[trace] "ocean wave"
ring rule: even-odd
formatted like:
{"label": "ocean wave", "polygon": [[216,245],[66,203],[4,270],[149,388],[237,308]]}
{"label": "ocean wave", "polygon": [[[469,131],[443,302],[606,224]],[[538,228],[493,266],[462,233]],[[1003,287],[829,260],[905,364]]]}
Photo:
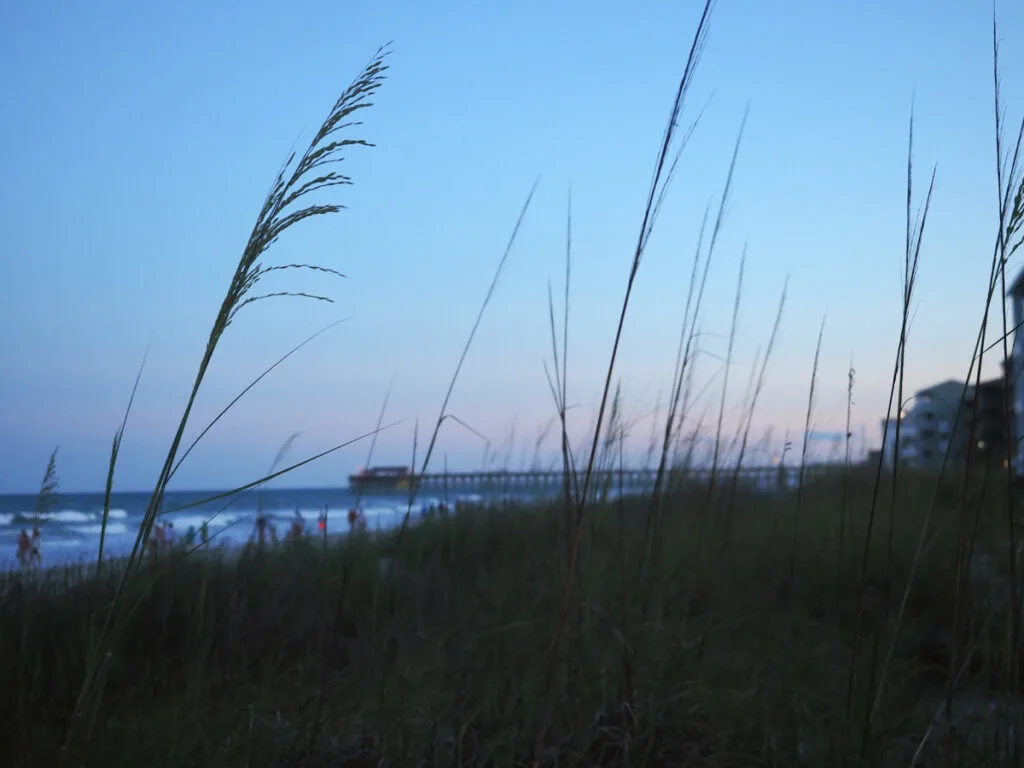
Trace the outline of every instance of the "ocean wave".
{"label": "ocean wave", "polygon": [[[69,526],[70,530],[86,535],[98,535],[102,532],[104,527],[102,523],[96,523],[87,525],[75,525]],[[109,522],[106,526],[106,535],[122,535],[128,533],[128,527],[123,523]]]}
{"label": "ocean wave", "polygon": [[[308,520],[317,521],[323,512],[323,507],[317,508],[300,508],[299,511],[304,520]],[[341,510],[335,510],[333,514],[338,514]],[[294,511],[293,509],[290,516],[294,516]],[[328,510],[328,514],[330,515],[332,511]]]}
{"label": "ocean wave", "polygon": [[386,506],[367,506],[362,509],[363,514],[368,518],[373,517],[379,517],[400,514],[398,510],[394,507]]}
{"label": "ocean wave", "polygon": [[72,509],[46,513],[40,516],[43,520],[65,523],[70,523],[87,522],[97,519],[94,514]]}
{"label": "ocean wave", "polygon": [[173,523],[175,532],[184,532],[190,527],[199,530],[205,523],[209,529],[219,528],[223,528],[235,523],[241,518],[237,515],[220,514],[212,519],[209,515],[176,515],[160,520],[164,523]]}
{"label": "ocean wave", "polygon": [[0,514],[0,525],[10,525],[14,519],[15,515],[9,513]]}
{"label": "ocean wave", "polygon": [[[309,520],[316,521],[322,512],[322,508],[308,508],[282,507],[266,508],[262,511],[269,517],[283,519],[294,519],[296,510],[304,520]],[[247,513],[254,518],[258,510],[252,510]]]}

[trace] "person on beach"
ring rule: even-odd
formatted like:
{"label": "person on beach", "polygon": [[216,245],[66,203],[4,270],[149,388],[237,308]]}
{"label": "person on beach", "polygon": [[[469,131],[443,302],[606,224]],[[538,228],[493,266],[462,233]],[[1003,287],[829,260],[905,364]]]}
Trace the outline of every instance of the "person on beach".
{"label": "person on beach", "polygon": [[186,532],[185,537],[185,543],[187,548],[191,549],[194,545],[196,537],[196,528],[190,525]]}
{"label": "person on beach", "polygon": [[205,520],[200,527],[200,536],[201,542],[204,546],[208,543],[209,537],[208,529],[208,525]]}
{"label": "person on beach", "polygon": [[350,528],[350,532],[355,532],[359,518],[359,513],[354,506],[348,512],[347,518]]}
{"label": "person on beach", "polygon": [[166,539],[165,542],[165,548],[169,551],[174,548],[175,540],[174,523],[168,521],[165,534]]}
{"label": "person on beach", "polygon": [[322,536],[326,537],[327,527],[327,511],[325,506],[325,510],[319,515],[318,520],[318,529]]}
{"label": "person on beach", "polygon": [[20,532],[17,543],[17,558],[20,566],[24,569],[29,567],[30,563],[31,540],[26,530],[23,528]]}
{"label": "person on beach", "polygon": [[296,508],[289,533],[289,538],[296,541],[301,540],[305,532],[305,524],[299,510]]}
{"label": "person on beach", "polygon": [[151,530],[151,534],[146,543],[147,548],[150,554],[155,557],[162,551],[165,538],[164,527],[161,523],[155,523]]}
{"label": "person on beach", "polygon": [[268,520],[265,514],[261,511],[259,511],[255,520],[253,537],[255,538],[260,547],[264,546],[266,541]]}
{"label": "person on beach", "polygon": [[30,543],[29,566],[41,566],[41,533],[38,524],[34,525]]}

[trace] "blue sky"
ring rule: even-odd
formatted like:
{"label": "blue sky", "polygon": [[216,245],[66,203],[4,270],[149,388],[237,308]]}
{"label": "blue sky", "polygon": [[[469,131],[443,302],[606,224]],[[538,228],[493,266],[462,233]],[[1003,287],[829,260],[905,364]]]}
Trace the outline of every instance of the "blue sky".
{"label": "blue sky", "polygon": [[[598,397],[658,143],[700,10],[697,2],[595,3],[58,3],[44,1],[0,6],[0,142],[7,149],[0,186],[0,259],[0,492],[34,491],[57,444],[62,488],[101,489],[109,448],[147,343],[153,343],[124,444],[116,487],[142,490],[155,480],[224,291],[274,173],[290,148],[306,144],[335,99],[380,45],[393,40],[389,76],[359,131],[377,146],[351,152],[345,164],[355,183],[332,197],[348,210],[282,237],[269,259],[323,263],[348,275],[344,281],[297,275],[265,286],[330,294],[334,305],[285,299],[252,305],[227,332],[200,396],[191,435],[264,367],[323,324],[348,317],[260,384],[209,436],[179,473],[177,487],[220,488],[258,477],[290,433],[301,432],[291,455],[295,460],[372,429],[389,382],[395,381],[387,416],[406,421],[379,438],[377,460],[406,461],[418,418],[421,437],[432,426],[454,365],[526,194],[540,176],[534,202],[454,394],[450,410],[506,452],[512,431],[517,462],[554,412],[541,364],[548,354],[547,279],[560,294],[568,194],[572,189],[574,262],[569,381],[575,436],[582,437]],[[908,360],[908,388],[965,374],[980,318],[995,231],[990,7],[984,3],[719,0],[683,123],[708,106],[687,150],[639,276],[618,367],[630,415],[644,416],[668,388],[700,217],[720,191],[745,107],[750,110],[717,260],[712,266],[701,327],[706,333],[696,381],[710,386],[694,414],[717,403],[740,253],[749,250],[725,422],[735,424],[756,352],[766,343],[782,284],[789,274],[789,300],[756,422],[755,435],[801,431],[818,327],[827,315],[814,422],[819,430],[843,430],[848,365],[856,367],[854,422],[877,445],[898,335],[908,116],[914,102],[919,191],[937,162],[936,192],[925,240]],[[1024,109],[1024,5],[999,1],[1005,95],[1012,123]],[[290,477],[291,485],[336,485],[367,456],[362,442]],[[483,459],[480,439],[450,423],[442,432],[436,463],[471,468]],[[635,427],[638,446],[651,434],[649,419]]]}

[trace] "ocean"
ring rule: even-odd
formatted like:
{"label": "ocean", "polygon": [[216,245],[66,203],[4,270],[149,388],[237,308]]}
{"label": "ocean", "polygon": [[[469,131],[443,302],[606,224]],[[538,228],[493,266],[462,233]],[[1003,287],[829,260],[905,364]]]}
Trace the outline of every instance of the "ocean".
{"label": "ocean", "polygon": [[[238,547],[250,540],[260,506],[283,538],[298,511],[309,533],[317,533],[317,520],[326,508],[328,534],[348,533],[347,512],[357,503],[356,494],[345,488],[285,489],[269,488],[235,497],[209,501],[218,491],[174,491],[166,493],[160,522],[172,524],[176,539],[181,541],[190,527],[198,530],[205,520],[213,543]],[[37,499],[35,495],[0,494],[0,571],[17,568],[17,539],[22,528],[31,533],[36,520],[40,520],[42,566],[65,565],[96,560],[102,523],[104,497],[102,493],[60,493],[50,511],[38,519],[35,513]],[[104,556],[118,557],[130,554],[150,497],[150,492],[119,492],[112,495],[104,545]],[[400,525],[408,507],[408,491],[401,493],[364,495],[359,504],[369,531],[386,530]],[[433,493],[417,496],[412,509],[412,520],[419,519],[430,506],[439,504],[445,499]],[[501,495],[476,493],[471,489],[461,489],[458,493],[448,495],[448,503],[453,509],[456,500],[481,501]]]}

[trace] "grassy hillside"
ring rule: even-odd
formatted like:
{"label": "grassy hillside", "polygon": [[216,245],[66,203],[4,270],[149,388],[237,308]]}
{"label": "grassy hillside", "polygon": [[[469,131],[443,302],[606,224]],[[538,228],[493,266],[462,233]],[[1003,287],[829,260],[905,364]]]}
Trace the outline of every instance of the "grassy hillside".
{"label": "grassy hillside", "polygon": [[[327,548],[314,541],[234,557],[176,555],[146,566],[132,580],[118,610],[128,612],[105,671],[106,689],[83,765],[223,766],[528,765],[540,730],[545,732],[540,763],[548,765],[836,765],[841,754],[865,756],[867,765],[907,765],[945,694],[951,664],[960,677],[959,688],[996,701],[1006,680],[1008,601],[992,597],[987,577],[973,576],[964,594],[962,615],[954,616],[959,489],[948,486],[927,522],[932,479],[904,477],[897,497],[890,570],[888,525],[876,526],[863,591],[859,583],[872,474],[852,471],[805,487],[798,520],[795,493],[780,496],[689,486],[665,497],[660,534],[650,543],[645,531],[652,509],[648,498],[594,507],[586,518],[576,597],[563,611],[565,518],[558,506],[464,513],[409,529],[402,538],[341,540]],[[69,569],[32,577],[6,576],[1,589],[0,742],[25,765],[55,765],[93,642],[120,574]],[[986,734],[932,730],[923,752],[963,754],[969,765],[995,765],[997,717],[990,715]],[[998,496],[973,490],[980,498],[976,564],[999,544]],[[928,537],[895,635],[897,620],[923,526]],[[565,641],[552,666],[551,646],[557,623],[565,617]],[[865,708],[877,698],[874,720],[865,730]],[[847,510],[838,503],[839,486],[847,488]]]}

